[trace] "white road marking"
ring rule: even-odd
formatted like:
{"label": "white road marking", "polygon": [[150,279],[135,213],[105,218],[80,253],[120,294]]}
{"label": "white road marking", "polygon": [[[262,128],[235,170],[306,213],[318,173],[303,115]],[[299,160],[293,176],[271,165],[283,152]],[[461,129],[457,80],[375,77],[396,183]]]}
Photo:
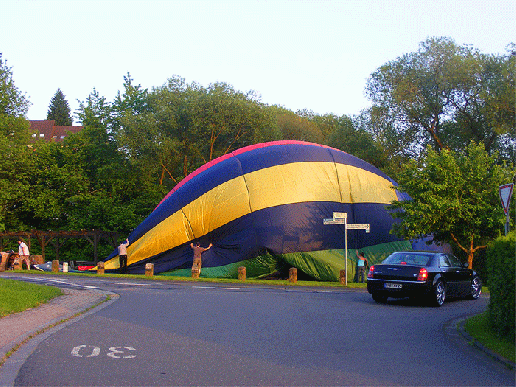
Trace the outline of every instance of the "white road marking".
{"label": "white road marking", "polygon": [[69,282],[61,280],[56,280],[50,279],[49,282],[51,282],[63,284],[71,286],[79,287],[83,287],[83,285],[78,284],[71,282]]}
{"label": "white road marking", "polygon": [[[98,357],[101,353],[101,348],[97,346],[87,345],[80,345],[73,348],[70,354],[75,357],[86,357],[84,358]],[[109,351],[106,355],[112,358],[117,359],[131,359],[136,357],[136,354],[134,354],[135,348],[127,346],[125,347],[109,347]],[[133,354],[127,354],[127,351],[133,351]]]}

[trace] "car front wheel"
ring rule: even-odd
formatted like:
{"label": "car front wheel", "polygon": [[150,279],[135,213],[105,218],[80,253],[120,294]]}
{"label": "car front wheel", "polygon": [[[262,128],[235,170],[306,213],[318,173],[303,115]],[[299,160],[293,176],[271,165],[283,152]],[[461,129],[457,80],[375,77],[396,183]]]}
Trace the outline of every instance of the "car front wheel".
{"label": "car front wheel", "polygon": [[480,278],[477,276],[475,276],[472,281],[471,284],[471,294],[467,297],[470,299],[476,300],[477,299],[480,297],[482,285]]}
{"label": "car front wheel", "polygon": [[439,307],[444,303],[446,296],[446,290],[444,282],[442,280],[438,280],[436,284],[434,285],[432,298],[431,300],[433,305]]}

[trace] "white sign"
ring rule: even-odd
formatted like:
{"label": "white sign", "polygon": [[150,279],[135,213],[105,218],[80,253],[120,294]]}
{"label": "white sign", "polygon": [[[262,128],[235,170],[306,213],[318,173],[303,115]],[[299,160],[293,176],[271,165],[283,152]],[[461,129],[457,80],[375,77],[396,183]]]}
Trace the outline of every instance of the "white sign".
{"label": "white sign", "polygon": [[347,219],[347,213],[333,212],[333,219]]}
{"label": "white sign", "polygon": [[370,231],[370,224],[347,224],[347,229],[364,229],[368,234]]}
{"label": "white sign", "polygon": [[501,202],[503,208],[506,215],[508,215],[510,206],[510,200],[512,195],[513,189],[513,184],[511,183],[512,184],[503,185],[499,187],[499,190]]}
{"label": "white sign", "polygon": [[338,218],[336,219],[331,218],[327,218],[322,220],[324,225],[331,224],[346,224],[346,219],[342,219]]}

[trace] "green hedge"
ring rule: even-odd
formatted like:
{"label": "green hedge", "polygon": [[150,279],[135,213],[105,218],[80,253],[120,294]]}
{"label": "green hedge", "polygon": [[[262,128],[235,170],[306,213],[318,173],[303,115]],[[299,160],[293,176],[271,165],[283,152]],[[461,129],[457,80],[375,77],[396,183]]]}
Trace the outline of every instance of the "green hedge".
{"label": "green hedge", "polygon": [[492,329],[499,335],[514,341],[515,337],[515,270],[516,248],[516,232],[512,231],[506,236],[500,237],[490,244],[488,248],[487,256],[488,283],[490,294],[490,301],[488,311],[489,322]]}

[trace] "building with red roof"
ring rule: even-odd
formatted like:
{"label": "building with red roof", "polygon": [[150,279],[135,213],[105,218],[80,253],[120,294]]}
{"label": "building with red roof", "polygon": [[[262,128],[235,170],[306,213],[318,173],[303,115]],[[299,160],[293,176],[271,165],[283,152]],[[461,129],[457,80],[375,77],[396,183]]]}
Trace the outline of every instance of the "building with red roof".
{"label": "building with red roof", "polygon": [[33,137],[43,139],[47,141],[62,141],[68,134],[72,133],[76,133],[83,129],[83,126],[56,126],[54,120],[29,120],[30,124],[30,129],[33,133]]}

